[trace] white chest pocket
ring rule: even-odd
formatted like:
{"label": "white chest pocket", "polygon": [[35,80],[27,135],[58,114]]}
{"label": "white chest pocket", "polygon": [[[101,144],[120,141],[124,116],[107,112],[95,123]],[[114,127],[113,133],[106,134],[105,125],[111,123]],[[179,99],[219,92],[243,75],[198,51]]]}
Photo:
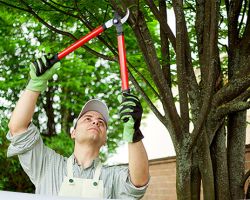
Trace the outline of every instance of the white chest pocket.
{"label": "white chest pocket", "polygon": [[94,198],[103,198],[103,181],[101,180],[95,181],[92,179],[91,179],[71,178],[65,177],[59,192],[58,194],[59,196],[74,197]]}
{"label": "white chest pocket", "polygon": [[75,178],[73,177],[72,156],[67,160],[67,168],[68,176],[64,177],[64,179],[59,192],[58,194],[59,196],[74,197],[95,198],[103,198],[103,187],[103,181],[99,179],[101,172],[102,164],[99,162],[95,170],[94,176],[93,179],[89,179]]}

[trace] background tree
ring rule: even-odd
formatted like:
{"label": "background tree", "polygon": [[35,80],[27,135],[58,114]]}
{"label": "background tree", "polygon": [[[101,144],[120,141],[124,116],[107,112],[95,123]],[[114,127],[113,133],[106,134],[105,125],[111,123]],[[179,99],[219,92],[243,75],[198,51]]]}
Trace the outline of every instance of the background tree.
{"label": "background tree", "polygon": [[[107,52],[104,58],[108,58],[109,54],[103,45],[98,43],[96,39],[89,43],[90,47],[86,47],[93,55],[84,49],[80,49],[69,56],[62,61],[62,67],[58,73],[50,83],[47,91],[42,94],[40,98],[32,121],[38,126],[46,144],[65,156],[69,156],[73,148],[73,143],[69,135],[73,120],[77,117],[84,102],[92,98],[100,98],[106,101],[110,109],[111,118],[108,133],[108,139],[107,146],[102,149],[101,156],[104,161],[114,152],[119,143],[122,131],[122,127],[120,123],[117,108],[119,104],[116,98],[120,92],[119,68],[116,62],[108,64],[104,59],[96,56],[102,53]],[[5,137],[8,130],[7,124],[11,113],[20,95],[20,91],[24,89],[27,84],[29,75],[29,63],[42,52],[49,52],[56,53],[72,43],[75,38],[72,34],[73,40],[66,39],[56,34],[25,12],[20,12],[20,10],[6,7],[1,4],[0,9],[0,58],[0,117],[1,124],[0,133],[0,145],[3,150],[0,154],[1,175],[0,186],[0,190],[9,190],[27,192],[32,192],[34,189],[21,168],[16,158],[12,159],[6,159],[6,154],[8,143]],[[51,18],[54,25],[59,29],[68,29],[76,32],[80,35],[85,35],[89,30],[81,26],[80,23],[74,20],[68,20],[67,16],[59,16],[53,12]],[[43,18],[47,20],[50,18],[44,14]],[[65,24],[60,20],[67,21]],[[5,169],[9,169],[7,173]]]}
{"label": "background tree", "polygon": [[[147,104],[169,131],[176,151],[177,171],[177,193],[178,199],[200,199],[201,179],[202,181],[204,199],[236,199],[243,198],[244,163],[246,128],[246,111],[249,107],[250,85],[249,54],[250,48],[249,1],[227,0],[223,2],[203,0],[189,1],[174,0],[170,1],[161,0],[155,1],[147,0],[143,1],[129,0],[117,1],[113,0],[105,1],[67,1],[43,0],[36,2],[29,0],[21,0],[17,3],[6,0],[1,2],[5,9],[18,10],[26,14],[38,26],[45,26],[44,30],[52,40],[41,34],[41,44],[45,47],[50,46],[53,40],[53,50],[58,51],[58,43],[62,47],[84,34],[104,21],[112,17],[111,8],[123,16],[126,10],[130,8],[130,16],[128,20],[129,27],[125,25],[128,60],[130,72],[130,79]],[[85,65],[80,61],[85,57],[78,54],[78,53],[96,56],[111,61],[116,61],[117,55],[114,29],[110,29],[100,37],[98,42],[94,42],[73,54],[74,62],[79,60],[79,66]],[[83,73],[85,82],[90,77],[99,77],[88,74],[80,68],[71,67],[70,59],[65,61],[68,67],[63,69],[55,80],[50,89],[62,100],[63,95],[75,87],[78,83],[69,84],[60,79],[67,74],[64,70],[71,70],[76,74]],[[171,30],[168,23],[168,9],[173,9],[176,21],[176,33]],[[163,106],[164,115],[154,106],[154,100],[159,100]],[[61,118],[67,122],[71,115],[65,113]],[[64,105],[59,108],[65,111],[72,108]],[[97,62],[89,60],[85,61],[92,66]],[[173,88],[177,88],[177,96],[173,92]],[[108,67],[118,64],[109,62]],[[89,92],[81,91],[82,96]],[[34,33],[39,33],[38,28]],[[47,100],[51,99],[48,95]]]}

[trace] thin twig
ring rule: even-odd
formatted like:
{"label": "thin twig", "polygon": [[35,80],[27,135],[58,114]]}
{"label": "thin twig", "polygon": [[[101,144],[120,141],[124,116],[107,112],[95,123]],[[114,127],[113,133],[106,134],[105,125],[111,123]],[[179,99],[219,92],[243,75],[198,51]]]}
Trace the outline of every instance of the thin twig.
{"label": "thin twig", "polygon": [[166,122],[163,116],[159,111],[154,105],[151,100],[150,100],[148,96],[145,92],[140,86],[133,75],[132,74],[130,71],[129,76],[130,74],[130,79],[133,83],[133,84],[138,92],[140,93],[149,106],[150,108],[161,122],[166,125]]}
{"label": "thin twig", "polygon": [[1,3],[10,7],[17,8],[15,9],[21,10],[27,12],[29,12],[27,9],[16,6],[12,4],[7,3],[2,1],[0,1],[0,3]]}
{"label": "thin twig", "polygon": [[58,6],[69,9],[74,10],[74,8],[72,7],[65,6],[56,2],[52,0],[50,0],[52,3]]}
{"label": "thin twig", "polygon": [[141,79],[142,77],[142,79],[146,84],[151,89],[158,99],[160,99],[160,97],[158,93],[157,92],[149,82],[142,74],[142,73],[139,72],[136,68],[137,67],[135,67],[128,61],[127,61],[129,65],[136,73],[137,74],[138,74]]}

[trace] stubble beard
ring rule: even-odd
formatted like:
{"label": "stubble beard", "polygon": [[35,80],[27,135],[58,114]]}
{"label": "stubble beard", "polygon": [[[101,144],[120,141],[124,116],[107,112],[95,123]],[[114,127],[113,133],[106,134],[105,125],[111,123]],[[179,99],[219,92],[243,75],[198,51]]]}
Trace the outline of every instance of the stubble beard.
{"label": "stubble beard", "polygon": [[[99,147],[100,141],[99,133],[96,133],[86,132],[84,133],[76,133],[79,134],[76,139],[76,141],[80,144],[88,143],[89,144],[98,145]],[[81,134],[83,135],[80,135]]]}

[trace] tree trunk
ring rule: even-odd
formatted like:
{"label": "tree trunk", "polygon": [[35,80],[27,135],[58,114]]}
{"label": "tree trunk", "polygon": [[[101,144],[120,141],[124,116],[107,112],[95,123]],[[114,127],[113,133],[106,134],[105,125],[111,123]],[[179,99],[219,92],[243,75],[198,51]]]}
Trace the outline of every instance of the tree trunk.
{"label": "tree trunk", "polygon": [[49,136],[54,135],[52,134],[56,134],[55,125],[55,118],[53,104],[53,89],[52,87],[48,87],[48,91],[45,94],[46,100],[46,104],[45,102],[44,107],[47,117],[47,130],[46,134]]}
{"label": "tree trunk", "polygon": [[[70,129],[73,124],[72,123],[74,119],[75,118],[71,116],[72,111],[69,107],[68,109],[64,104],[61,104],[61,110],[60,108],[61,118],[61,131],[67,134],[70,134]],[[69,99],[69,92],[67,88],[63,87],[62,89],[62,93],[64,94],[61,100],[61,102],[67,101],[66,100],[68,97]]]}
{"label": "tree trunk", "polygon": [[191,170],[191,199],[194,200],[200,200],[201,186],[201,176],[199,168],[198,157],[198,150],[196,146],[193,154]]}
{"label": "tree trunk", "polygon": [[229,115],[228,120],[228,141],[227,146],[231,148],[228,148],[228,161],[229,175],[229,179],[231,198],[234,199],[243,199],[244,197],[244,189],[241,184],[244,177],[245,165],[245,152],[246,130],[246,111],[243,111]]}
{"label": "tree trunk", "polygon": [[203,133],[201,133],[201,138],[197,141],[199,161],[199,168],[201,173],[203,190],[203,199],[206,200],[214,200],[215,198],[214,182],[214,178],[212,162],[210,152],[209,144],[207,138],[206,131],[203,130]]}
{"label": "tree trunk", "polygon": [[176,158],[176,181],[177,199],[180,200],[190,200],[191,198],[191,157],[186,150],[182,148],[182,149],[179,150],[182,152],[177,153]]}
{"label": "tree trunk", "polygon": [[215,186],[215,195],[216,199],[221,200],[230,200],[229,182],[228,175],[227,151],[226,148],[226,140],[225,125],[223,124],[222,126],[217,132],[215,136],[211,145],[211,156],[213,165],[213,169]]}
{"label": "tree trunk", "polygon": [[62,132],[67,133],[65,134],[70,134],[70,130],[71,126],[69,125],[73,122],[69,120],[71,119],[71,115],[70,117],[70,111],[67,109],[62,109],[65,111],[63,111],[61,116],[62,116],[61,122]]}

